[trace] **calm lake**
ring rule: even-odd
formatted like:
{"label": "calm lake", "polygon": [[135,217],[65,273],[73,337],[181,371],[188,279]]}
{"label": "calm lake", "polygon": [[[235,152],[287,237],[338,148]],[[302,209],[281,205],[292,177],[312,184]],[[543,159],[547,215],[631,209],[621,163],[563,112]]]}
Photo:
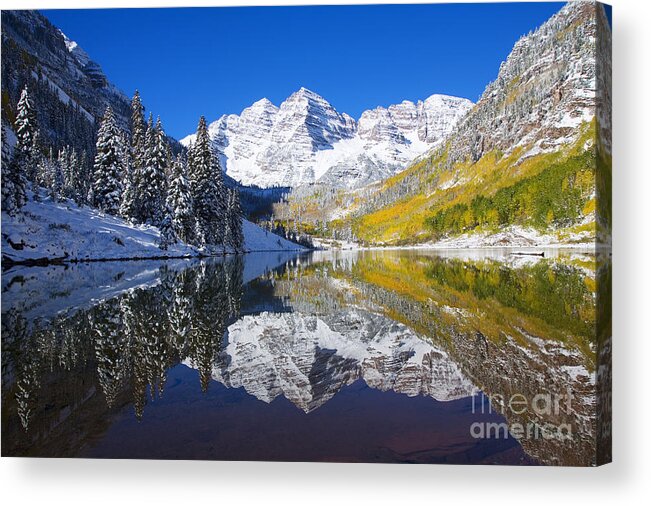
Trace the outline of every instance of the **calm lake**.
{"label": "calm lake", "polygon": [[599,265],[593,252],[546,252],[545,257],[517,256],[506,250],[442,252],[419,250],[247,254],[242,257],[205,260],[114,262],[9,269],[2,274],[2,456],[442,463],[536,465],[592,465],[598,445],[596,376],[600,335],[596,312],[599,279],[610,276],[609,264]]}

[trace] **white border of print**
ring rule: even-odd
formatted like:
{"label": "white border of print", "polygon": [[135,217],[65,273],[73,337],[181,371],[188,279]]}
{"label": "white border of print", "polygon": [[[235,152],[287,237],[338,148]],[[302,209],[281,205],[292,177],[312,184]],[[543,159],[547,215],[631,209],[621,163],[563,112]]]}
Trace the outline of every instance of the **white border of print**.
{"label": "white border of print", "polygon": [[[650,498],[651,450],[646,424],[651,418],[647,391],[648,378],[643,375],[651,356],[649,333],[649,291],[651,287],[648,253],[651,249],[649,200],[651,190],[650,73],[648,51],[651,46],[651,2],[639,0],[612,0],[614,15],[613,83],[614,87],[614,300],[614,463],[598,469],[562,468],[524,468],[469,466],[426,466],[347,464],[263,463],[38,459],[0,459],[0,496],[5,504],[89,504],[119,506],[130,504],[304,504],[493,504],[642,504],[636,497]],[[184,6],[182,0],[102,0],[92,1],[3,0],[1,9]],[[193,0],[190,5],[266,5],[364,3],[404,3],[399,0],[363,2],[292,0],[281,1],[247,0],[221,2]]]}

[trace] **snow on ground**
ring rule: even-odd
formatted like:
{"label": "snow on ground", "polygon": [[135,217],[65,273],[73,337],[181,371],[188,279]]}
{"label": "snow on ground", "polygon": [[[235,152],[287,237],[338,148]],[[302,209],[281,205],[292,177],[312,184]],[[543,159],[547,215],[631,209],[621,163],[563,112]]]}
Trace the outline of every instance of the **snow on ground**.
{"label": "snow on ground", "polygon": [[341,250],[364,249],[359,243],[353,241],[341,240],[337,240],[328,238],[314,237],[313,242],[314,246],[318,249],[334,249]]}
{"label": "snow on ground", "polygon": [[[481,233],[465,234],[449,238],[427,245],[434,248],[470,248],[493,247],[502,247],[506,246],[517,247],[558,246],[558,240],[554,235],[548,234],[542,234],[531,228],[525,228],[517,226],[510,226],[499,232],[495,233]],[[595,245],[593,243],[582,245],[583,246]]]}
{"label": "snow on ground", "polygon": [[244,220],[243,225],[243,229],[245,240],[245,250],[249,252],[262,251],[301,251],[306,249],[302,246],[298,245],[279,236],[263,229],[251,222]]}
{"label": "snow on ground", "polygon": [[[158,247],[160,234],[157,228],[144,225],[132,225],[121,219],[88,207],[79,207],[70,201],[54,202],[43,195],[41,203],[30,200],[15,218],[2,213],[2,258],[17,262],[43,259],[76,260],[106,260],[148,258],[166,258],[198,256],[202,253],[197,248],[181,243],[170,246],[166,251]],[[255,251],[302,250],[303,248],[274,234],[265,231],[252,223],[244,221],[245,251]]]}
{"label": "snow on ground", "polygon": [[[382,245],[367,247],[354,241],[338,240],[327,238],[314,237],[313,242],[316,248],[323,249],[353,250],[358,249],[433,249],[439,250],[513,248],[529,249],[537,248],[593,250],[597,247],[594,237],[594,233],[588,230],[575,233],[566,233],[561,239],[555,234],[543,234],[532,228],[511,225],[496,233],[486,232],[475,232],[444,238],[436,242],[428,242],[399,246]],[[589,224],[592,217],[588,215],[579,225]]]}
{"label": "snow on ground", "polygon": [[567,239],[573,242],[561,243],[556,235],[550,234],[543,234],[532,228],[525,228],[516,225],[512,225],[496,233],[482,232],[478,233],[464,234],[454,237],[443,239],[437,242],[423,245],[421,246],[441,249],[458,248],[491,248],[508,246],[509,247],[538,247],[571,248],[594,248],[595,244],[589,232],[582,234],[575,234]]}
{"label": "snow on ground", "polygon": [[119,218],[108,215],[88,207],[79,207],[69,201],[57,203],[44,198],[42,202],[29,201],[16,217],[9,217],[6,213],[2,213],[2,257],[15,261],[44,259],[79,260],[102,259],[113,259],[191,256],[199,254],[196,249],[183,244],[173,245],[165,252],[158,247],[159,237],[158,229],[148,226],[134,226]]}

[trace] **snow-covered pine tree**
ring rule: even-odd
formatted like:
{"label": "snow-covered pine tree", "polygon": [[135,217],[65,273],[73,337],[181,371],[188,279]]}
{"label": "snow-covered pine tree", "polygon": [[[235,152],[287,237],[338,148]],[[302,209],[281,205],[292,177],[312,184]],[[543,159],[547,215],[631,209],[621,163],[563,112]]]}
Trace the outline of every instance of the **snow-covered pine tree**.
{"label": "snow-covered pine tree", "polygon": [[[133,223],[137,223],[138,207],[138,202],[136,198],[135,191],[136,186],[135,181],[135,174],[136,172],[133,165],[133,159],[131,155],[131,150],[127,148],[123,153],[123,158],[122,162],[123,166],[123,189],[119,213],[124,219]],[[125,140],[125,146],[128,144]]]}
{"label": "snow-covered pine tree", "polygon": [[37,129],[34,133],[32,140],[31,157],[30,167],[34,167],[28,177],[32,184],[31,184],[33,191],[33,200],[39,202],[40,200],[40,194],[38,180],[39,170],[39,164],[41,164],[43,160],[43,156],[40,151],[40,133]]}
{"label": "snow-covered pine tree", "polygon": [[140,222],[159,226],[163,218],[163,210],[165,202],[166,191],[167,149],[167,143],[160,119],[153,127],[153,119],[150,115],[147,131],[145,135],[145,143],[146,149],[142,167],[137,173],[136,178],[137,185],[135,194],[138,201],[140,210],[139,217]]}
{"label": "snow-covered pine tree", "polygon": [[34,181],[37,187],[43,187],[47,188],[48,180],[48,173],[50,170],[48,166],[50,160],[46,157],[39,157],[36,167]]}
{"label": "snow-covered pine tree", "polygon": [[124,148],[122,135],[116,123],[112,109],[109,105],[106,110],[99,129],[96,147],[97,151],[94,163],[94,171],[92,187],[92,204],[106,213],[117,215],[120,208],[122,192],[122,178],[123,174],[122,157]]}
{"label": "snow-covered pine tree", "polygon": [[84,205],[89,203],[88,197],[92,178],[90,167],[86,152],[81,150],[80,154],[73,150],[74,158],[71,159],[71,165],[74,162],[73,166],[77,167],[75,174],[74,184],[76,197],[75,200],[78,205]]}
{"label": "snow-covered pine tree", "polygon": [[122,169],[121,176],[122,189],[119,213],[122,216],[122,204],[124,201],[124,194],[128,185],[128,180],[130,180],[131,172],[130,165],[131,161],[130,156],[130,137],[128,133],[120,128],[121,138],[121,145],[122,149],[120,157],[121,159],[120,165]]}
{"label": "snow-covered pine tree", "polygon": [[8,138],[8,130],[6,129],[4,121],[0,123],[1,135],[1,159],[3,174],[5,169],[11,161],[13,149]]}
{"label": "snow-covered pine tree", "polygon": [[194,213],[197,220],[197,240],[199,246],[223,245],[223,235],[225,230],[226,212],[226,191],[219,163],[212,149],[205,118],[202,116],[199,122],[196,139],[191,148],[189,159],[189,175],[190,187],[194,208]]}
{"label": "snow-covered pine tree", "polygon": [[133,160],[134,166],[139,166],[144,156],[144,147],[146,127],[144,116],[144,107],[141,101],[138,90],[136,90],[132,99],[131,104],[131,155]]}
{"label": "snow-covered pine tree", "polygon": [[14,151],[14,163],[18,164],[18,169],[29,181],[35,181],[38,162],[40,158],[40,154],[38,148],[38,126],[36,116],[36,112],[29,94],[27,86],[25,86],[22,91],[17,107],[15,126],[17,141]]}
{"label": "snow-covered pine tree", "polygon": [[233,224],[233,232],[237,252],[243,252],[245,247],[245,238],[243,224],[244,218],[244,214],[241,203],[240,194],[238,190],[234,190],[234,195],[233,212],[232,216]]}
{"label": "snow-covered pine tree", "polygon": [[193,243],[196,221],[193,212],[193,206],[191,193],[189,184],[186,174],[186,161],[180,156],[172,163],[172,178],[168,188],[167,205],[172,212],[172,226],[178,238],[184,242],[189,243]]}
{"label": "snow-covered pine tree", "polygon": [[150,190],[150,207],[151,219],[153,224],[160,224],[165,216],[165,203],[167,188],[168,154],[168,145],[160,117],[158,117],[154,128],[152,137],[153,143],[148,150],[148,175]]}
{"label": "snow-covered pine tree", "polygon": [[137,109],[143,106],[137,100],[135,106],[137,110],[132,110],[132,115],[136,118],[131,120],[137,127],[137,140],[132,139],[132,147],[131,151],[133,166],[129,201],[124,203],[125,213],[129,212],[131,221],[135,223],[144,223],[147,221],[145,215],[144,203],[148,197],[147,168],[148,148],[153,131],[153,116],[150,112],[148,123],[144,123],[144,118],[141,118],[142,110],[138,114]]}
{"label": "snow-covered pine tree", "polygon": [[163,250],[167,250],[169,246],[177,242],[177,238],[174,229],[172,221],[172,211],[165,206],[164,216],[160,224],[160,233],[159,248]]}
{"label": "snow-covered pine tree", "polygon": [[225,237],[226,243],[236,252],[242,252],[244,247],[244,239],[242,227],[242,223],[243,215],[240,202],[239,193],[236,189],[227,188],[228,201],[227,212],[227,217]]}
{"label": "snow-covered pine tree", "polygon": [[138,90],[136,90],[131,102],[131,137],[130,141],[128,163],[125,168],[124,189],[120,212],[123,217],[133,222],[141,221],[141,215],[139,207],[139,199],[137,194],[139,186],[138,178],[142,176],[142,172],[145,155],[145,144],[146,126],[144,118],[144,107],[141,101]]}
{"label": "snow-covered pine tree", "polygon": [[46,189],[50,197],[56,201],[62,197],[62,193],[64,182],[61,167],[57,159],[54,158],[52,148],[50,147],[48,156],[40,158],[37,168],[37,183]]}
{"label": "snow-covered pine tree", "polygon": [[76,150],[69,148],[68,154],[69,154],[67,161],[68,162],[66,171],[64,174],[64,179],[66,187],[66,193],[69,193],[69,197],[79,204],[81,204],[80,198],[82,194],[86,193],[82,191],[84,183],[80,179],[83,175],[81,164]]}
{"label": "snow-covered pine tree", "polygon": [[235,250],[232,239],[230,214],[231,212],[231,197],[230,195],[231,189],[227,188],[226,191],[226,205],[224,225],[223,236],[223,243],[226,248],[231,248]]}
{"label": "snow-covered pine tree", "polygon": [[71,171],[70,162],[71,149],[67,146],[65,146],[58,151],[56,161],[61,170],[62,180],[61,197],[71,199],[74,197],[73,180],[73,176]]}
{"label": "snow-covered pine tree", "polygon": [[11,216],[15,216],[18,211],[26,202],[26,189],[27,183],[24,174],[20,169],[20,165],[16,163],[12,158],[12,150],[7,135],[7,131],[4,124],[2,124],[2,211],[6,212]]}
{"label": "snow-covered pine tree", "polygon": [[84,173],[76,151],[69,146],[66,146],[59,151],[57,158],[57,162],[61,170],[63,181],[61,193],[64,198],[71,199],[75,201],[78,205],[82,205],[85,201],[85,188],[88,183],[82,180],[87,177]]}

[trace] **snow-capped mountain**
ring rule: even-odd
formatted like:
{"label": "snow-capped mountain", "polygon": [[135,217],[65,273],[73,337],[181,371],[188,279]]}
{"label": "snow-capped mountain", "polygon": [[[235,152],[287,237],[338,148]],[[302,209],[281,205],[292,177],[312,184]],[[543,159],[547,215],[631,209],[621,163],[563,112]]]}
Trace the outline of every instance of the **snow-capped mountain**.
{"label": "snow-capped mountain", "polygon": [[[472,106],[472,102],[466,99],[436,94],[416,104],[405,100],[400,104],[364,111],[358,121],[345,113],[340,113],[319,94],[302,87],[278,107],[265,98],[244,109],[240,115],[224,115],[210,125],[209,130],[226,173],[242,184],[254,184],[261,187],[280,186],[296,186],[318,182],[328,183],[338,187],[354,188],[392,175],[415,157],[441,142]],[[195,135],[190,135],[180,141],[187,146],[193,141]]]}

